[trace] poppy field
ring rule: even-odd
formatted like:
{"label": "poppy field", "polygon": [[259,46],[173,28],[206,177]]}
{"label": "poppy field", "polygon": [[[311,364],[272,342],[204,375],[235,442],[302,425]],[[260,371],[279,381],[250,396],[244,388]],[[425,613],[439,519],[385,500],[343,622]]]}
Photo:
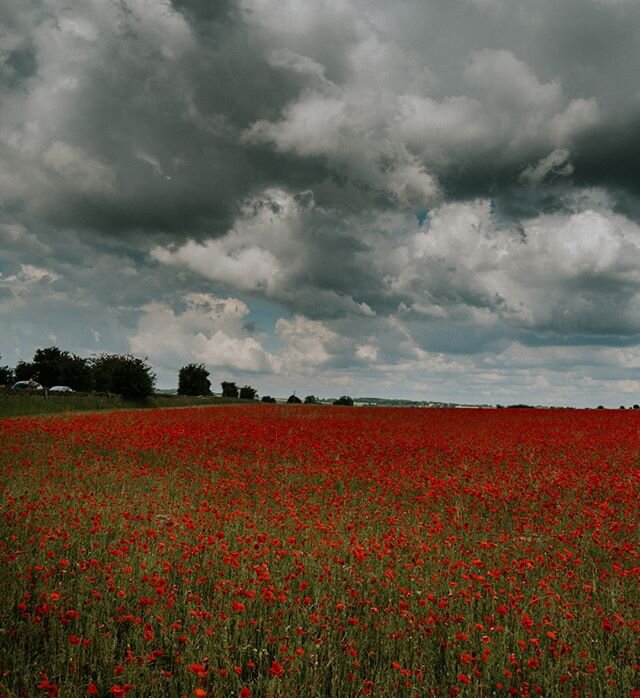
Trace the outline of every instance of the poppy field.
{"label": "poppy field", "polygon": [[640,697],[640,414],[634,411],[347,408],[343,407],[260,405],[84,414],[0,420],[0,697],[190,697],[510,696]]}

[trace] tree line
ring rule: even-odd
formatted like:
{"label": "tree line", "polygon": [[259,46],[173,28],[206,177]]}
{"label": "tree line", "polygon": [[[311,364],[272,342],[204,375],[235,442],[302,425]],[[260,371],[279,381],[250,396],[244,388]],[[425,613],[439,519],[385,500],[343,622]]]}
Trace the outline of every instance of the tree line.
{"label": "tree line", "polygon": [[[103,353],[86,358],[52,346],[36,350],[31,362],[19,361],[13,369],[0,365],[0,385],[10,385],[17,381],[34,381],[46,388],[57,386],[67,386],[78,392],[90,392],[113,393],[128,399],[143,399],[152,395],[155,389],[156,377],[147,360],[128,354],[113,354]],[[203,363],[189,363],[180,369],[178,375],[178,394],[188,396],[212,396],[209,371]],[[250,385],[238,386],[234,381],[221,381],[222,397],[249,400],[258,400],[258,391]],[[287,403],[319,404],[320,400],[315,395],[308,395],[302,400],[294,394],[288,398]],[[334,404],[353,405],[353,400],[348,396],[341,396]],[[266,403],[276,402],[275,398],[265,394],[261,401]]]}
{"label": "tree line", "polygon": [[149,396],[154,392],[156,376],[146,360],[127,354],[111,354],[105,353],[85,358],[53,346],[36,350],[32,361],[19,361],[13,369],[6,366],[0,366],[0,384],[10,385],[16,381],[33,381],[47,388],[60,385],[69,387],[76,391],[114,393],[129,399],[141,399]]}
{"label": "tree line", "polygon": [[[178,394],[182,395],[201,396],[211,395],[211,383],[209,379],[209,373],[204,363],[190,363],[180,369],[178,380]],[[238,387],[236,383],[231,381],[223,381],[221,385],[222,391],[222,397],[227,398],[254,400],[259,397],[256,389],[248,385]],[[286,401],[290,404],[321,404],[320,399],[313,395],[308,395],[302,400],[293,393]],[[353,406],[354,402],[350,396],[341,396],[332,404]],[[265,403],[275,403],[277,399],[266,394],[260,400]]]}

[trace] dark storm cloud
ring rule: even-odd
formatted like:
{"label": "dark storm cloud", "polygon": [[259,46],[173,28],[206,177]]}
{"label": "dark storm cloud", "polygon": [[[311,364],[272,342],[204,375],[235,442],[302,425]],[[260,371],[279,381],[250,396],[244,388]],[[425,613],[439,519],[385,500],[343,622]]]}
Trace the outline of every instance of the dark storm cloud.
{"label": "dark storm cloud", "polygon": [[[203,7],[180,5],[190,23],[160,3],[152,6],[139,3],[99,4],[60,9],[52,3],[32,12],[31,36],[19,40],[34,48],[20,46],[7,53],[4,66],[12,81],[5,112],[3,142],[10,194],[37,216],[60,225],[89,227],[113,234],[160,233],[164,231],[219,234],[225,233],[239,199],[275,178],[279,170],[307,180],[308,163],[294,164],[285,156],[265,158],[258,148],[250,152],[239,140],[239,132],[259,116],[273,116],[293,93],[249,44],[246,31],[233,12],[206,13]],[[210,26],[206,35],[196,34],[191,28],[204,11]],[[23,55],[21,74],[14,66]]]}
{"label": "dark storm cloud", "polygon": [[214,3],[207,0],[171,0],[171,5],[174,9],[182,14],[190,23],[195,31],[206,31],[210,29],[210,25],[228,22],[231,16],[236,13],[236,6],[233,0],[216,0]]}
{"label": "dark storm cloud", "polygon": [[[307,369],[332,371],[338,386],[348,368],[393,382],[420,369],[435,378],[459,370],[482,386],[490,356],[519,371],[515,348],[545,350],[550,371],[564,359],[554,348],[630,347],[640,331],[640,193],[638,186],[640,103],[635,67],[639,44],[640,6],[632,0],[473,0],[384,2],[376,0],[226,0],[14,1],[3,5],[0,35],[0,191],[2,198],[0,280],[2,333],[39,337],[53,315],[59,328],[82,325],[67,335],[86,348],[111,346],[158,352],[156,334],[167,326],[166,371],[186,356],[195,333],[200,360],[219,362],[232,353],[236,370],[306,374]],[[599,354],[605,366],[635,365],[627,354]],[[251,314],[260,301],[275,315],[267,324]]]}
{"label": "dark storm cloud", "polygon": [[[274,184],[296,191],[313,187],[317,201],[346,210],[385,208],[434,195],[425,176],[432,175],[446,197],[499,196],[529,164],[547,155],[561,142],[569,145],[577,182],[612,181],[622,187],[634,187],[632,99],[613,79],[622,72],[632,78],[629,60],[638,42],[631,29],[637,9],[618,3],[570,3],[541,3],[526,12],[520,3],[458,1],[445,4],[407,4],[391,14],[384,6],[332,3],[290,5],[265,2],[218,3],[175,0],[171,4],[109,3],[62,8],[53,2],[28,4],[8,12],[3,68],[16,109],[5,109],[5,162],[21,162],[11,178],[16,200],[57,224],[98,228],[113,234],[141,231],[199,237],[225,234],[243,198]],[[318,113],[316,131],[300,132],[308,109]],[[607,163],[606,172],[597,174],[597,162]],[[597,124],[596,106],[603,112],[604,123]],[[322,122],[324,108],[335,129]],[[617,121],[607,124],[609,106]],[[34,130],[24,128],[23,116]]]}

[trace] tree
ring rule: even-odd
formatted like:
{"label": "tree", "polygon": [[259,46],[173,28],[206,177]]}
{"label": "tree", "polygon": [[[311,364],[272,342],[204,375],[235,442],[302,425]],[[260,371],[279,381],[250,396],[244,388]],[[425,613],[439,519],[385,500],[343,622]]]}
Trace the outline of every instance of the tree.
{"label": "tree", "polygon": [[304,398],[304,404],[317,404],[320,402],[318,398],[313,395],[309,395]]}
{"label": "tree", "polygon": [[240,399],[254,400],[257,396],[257,390],[256,390],[250,386],[246,385],[240,388],[239,395]]}
{"label": "tree", "polygon": [[263,396],[261,400],[261,402],[266,403],[276,403],[276,399],[274,397],[270,396]]}
{"label": "tree", "polygon": [[17,381],[29,380],[37,371],[37,369],[33,363],[20,360],[16,365],[14,373]]}
{"label": "tree", "polygon": [[0,366],[0,385],[8,385],[13,383],[14,374],[12,370],[7,366]]}
{"label": "tree", "polygon": [[112,391],[119,394],[125,398],[139,400],[150,396],[153,392],[155,384],[155,375],[147,364],[145,360],[129,355],[120,356],[112,375]]}
{"label": "tree", "polygon": [[145,360],[129,355],[100,354],[91,361],[91,365],[95,389],[101,392],[111,392],[119,394],[123,397],[130,399],[144,399],[152,394],[155,384],[155,374]]}
{"label": "tree", "polygon": [[221,383],[222,391],[222,396],[224,397],[239,398],[239,390],[235,382],[225,381]]}
{"label": "tree", "polygon": [[93,357],[90,362],[93,379],[94,389],[99,392],[115,392],[113,389],[113,373],[121,358],[117,355],[104,353]]}
{"label": "tree", "polygon": [[292,394],[287,400],[288,405],[289,404],[301,404],[302,400],[294,394]]}
{"label": "tree", "polygon": [[66,358],[62,366],[62,378],[60,384],[67,385],[77,391],[82,391],[87,392],[93,389],[93,377],[90,364],[88,360],[75,354],[69,354]]}
{"label": "tree", "polygon": [[209,373],[203,363],[190,363],[180,369],[178,383],[178,395],[192,395],[199,396],[211,394],[211,383],[209,379]]}
{"label": "tree", "polygon": [[339,398],[338,399],[333,401],[333,405],[353,406],[354,402],[352,398],[349,396],[344,395]]}
{"label": "tree", "polygon": [[16,375],[19,380],[27,380],[36,375],[38,382],[47,387],[51,387],[55,385],[67,385],[78,391],[90,391],[93,386],[92,372],[88,360],[55,347],[55,346],[37,349],[31,362],[20,361],[16,367]]}
{"label": "tree", "polygon": [[44,386],[48,387],[63,384],[63,365],[69,356],[68,352],[62,350],[54,346],[37,349],[34,355],[32,364],[35,369],[34,373],[38,375],[38,381]]}

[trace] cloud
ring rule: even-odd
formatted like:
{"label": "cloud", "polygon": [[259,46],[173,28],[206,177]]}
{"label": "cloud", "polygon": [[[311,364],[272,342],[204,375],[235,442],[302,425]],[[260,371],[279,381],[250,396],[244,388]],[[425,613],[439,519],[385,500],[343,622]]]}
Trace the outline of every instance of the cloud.
{"label": "cloud", "polygon": [[[517,223],[501,220],[488,200],[443,204],[431,210],[424,226],[404,216],[371,221],[350,220],[349,235],[323,235],[336,219],[335,212],[316,207],[310,199],[274,190],[247,203],[228,235],[203,243],[189,242],[179,248],[156,248],[152,255],[160,264],[184,267],[235,292],[257,293],[277,301],[293,313],[335,323],[341,318],[386,318],[395,314],[429,323],[457,322],[461,330],[486,336],[477,349],[505,333],[528,332],[543,336],[631,336],[638,332],[640,227],[626,216],[612,213],[608,197],[591,190],[565,198],[563,211],[541,214]],[[532,183],[548,176],[555,169],[567,168],[566,153],[554,152],[526,173]],[[371,244],[354,247],[353,239],[360,234]],[[354,361],[358,350],[352,348],[349,360]],[[397,226],[393,235],[389,234],[389,226]]]}
{"label": "cloud", "polygon": [[113,173],[107,166],[95,159],[86,156],[80,148],[74,147],[60,141],[56,141],[45,151],[42,158],[44,163],[65,180],[68,186],[76,190],[86,192],[108,193],[112,192],[115,178]]}
{"label": "cloud", "polygon": [[433,213],[427,230],[417,232],[407,240],[409,262],[386,276],[390,290],[403,296],[403,309],[434,319],[465,319],[472,325],[503,323],[510,327],[565,336],[594,335],[633,335],[639,332],[640,276],[636,268],[640,258],[640,227],[631,220],[607,211],[584,210],[569,214],[544,214],[511,228],[497,225],[488,202],[479,201],[469,204],[448,204]]}
{"label": "cloud", "polygon": [[568,150],[564,148],[560,148],[554,150],[548,155],[532,165],[527,166],[518,179],[523,182],[532,185],[540,185],[548,176],[559,176],[563,177],[571,175],[574,171],[574,166],[569,162],[570,154]]}
{"label": "cloud", "polygon": [[50,288],[52,284],[60,278],[54,271],[30,264],[20,264],[20,270],[16,273],[8,275],[4,275],[0,273],[0,288],[4,289],[14,298],[19,300],[30,295],[37,288],[41,289],[45,287]]}
{"label": "cloud", "polygon": [[[413,389],[416,371],[444,389],[459,374],[469,377],[458,385],[509,392],[515,383],[533,391],[551,390],[561,353],[551,349],[586,346],[584,360],[637,343],[640,195],[637,174],[640,97],[634,90],[640,4],[625,0],[540,0],[534,4],[501,0],[410,0],[394,7],[381,1],[184,0],[60,3],[55,0],[10,0],[4,9],[0,48],[0,284],[3,294],[0,352],[44,343],[50,334],[85,349],[136,350],[163,361],[165,376],[176,375],[176,364],[200,357],[214,365],[284,381],[287,374],[322,376],[332,385]],[[585,364],[599,382],[630,380],[623,355],[612,353],[610,363]],[[513,365],[507,347],[528,347],[546,357],[546,367]],[[152,340],[164,324],[170,329],[165,353]]]}
{"label": "cloud", "polygon": [[180,246],[156,247],[151,250],[151,257],[161,264],[186,268],[208,279],[236,291],[258,293],[304,313],[314,313],[320,316],[349,313],[367,316],[375,315],[374,310],[362,299],[353,284],[354,280],[364,278],[352,253],[359,249],[364,256],[366,248],[357,244],[350,236],[337,229],[342,225],[335,213],[316,207],[310,192],[289,193],[282,190],[270,189],[244,202],[240,212],[225,236],[200,242],[189,241]]}
{"label": "cloud", "polygon": [[[188,294],[182,299],[184,308],[177,311],[164,303],[152,302],[141,308],[142,313],[135,332],[130,338],[130,347],[133,354],[145,355],[162,366],[188,363],[192,361],[201,362],[213,366],[252,372],[271,370],[275,368],[275,358],[263,348],[259,340],[247,333],[244,327],[245,319],[249,314],[249,309],[242,301],[232,298],[221,299],[209,294]],[[162,337],[162,341],[158,343],[158,337]]]}
{"label": "cloud", "polygon": [[308,366],[317,366],[328,362],[330,358],[329,346],[338,340],[338,335],[321,322],[311,320],[299,315],[290,320],[279,319],[276,325],[276,332],[284,344],[286,348],[283,354],[283,364],[290,370],[299,370]]}

